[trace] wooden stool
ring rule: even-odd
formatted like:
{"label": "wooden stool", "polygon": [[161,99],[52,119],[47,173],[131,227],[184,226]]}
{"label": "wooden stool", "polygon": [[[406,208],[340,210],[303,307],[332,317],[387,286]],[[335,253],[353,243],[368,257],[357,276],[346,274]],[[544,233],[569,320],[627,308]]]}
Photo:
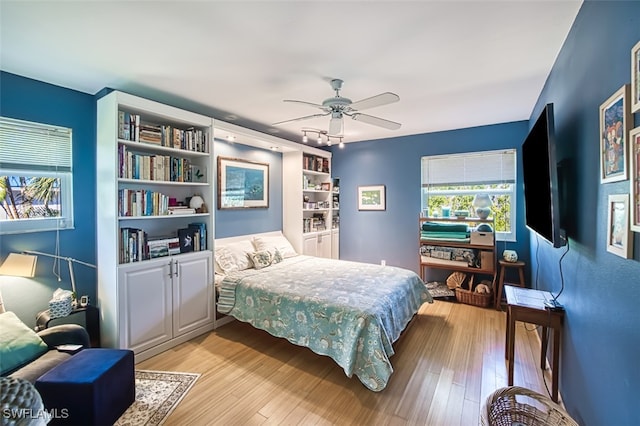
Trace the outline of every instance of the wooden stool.
{"label": "wooden stool", "polygon": [[500,310],[501,303],[502,299],[502,294],[504,286],[505,273],[507,268],[517,268],[520,282],[517,285],[520,287],[525,287],[525,281],[524,272],[525,262],[522,261],[510,262],[501,259],[499,260],[500,270],[499,281],[498,283],[497,292],[495,295],[495,309]]}

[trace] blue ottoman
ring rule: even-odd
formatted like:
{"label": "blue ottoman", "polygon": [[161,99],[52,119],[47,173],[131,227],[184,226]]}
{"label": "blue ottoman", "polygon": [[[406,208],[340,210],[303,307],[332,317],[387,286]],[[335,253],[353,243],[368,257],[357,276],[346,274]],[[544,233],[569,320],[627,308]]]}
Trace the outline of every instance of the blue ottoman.
{"label": "blue ottoman", "polygon": [[50,424],[83,425],[112,425],[135,400],[135,380],[133,351],[116,349],[89,348],[81,351],[37,379],[35,386],[42,398],[46,409],[55,413]]}

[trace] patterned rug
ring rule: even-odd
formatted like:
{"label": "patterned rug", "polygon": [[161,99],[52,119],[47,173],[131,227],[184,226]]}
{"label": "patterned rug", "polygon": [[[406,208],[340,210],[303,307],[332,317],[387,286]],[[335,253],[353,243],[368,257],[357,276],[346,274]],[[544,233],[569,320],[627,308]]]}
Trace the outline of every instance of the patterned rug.
{"label": "patterned rug", "polygon": [[114,425],[123,426],[133,426],[142,425],[149,426],[162,425],[170,414],[177,406],[193,385],[201,374],[192,373],[170,372],[143,370],[135,370],[136,397],[134,402]]}
{"label": "patterned rug", "polygon": [[434,281],[426,283],[427,290],[433,298],[438,298],[455,297],[455,293],[453,290],[449,289],[447,285],[443,282],[438,282]]}

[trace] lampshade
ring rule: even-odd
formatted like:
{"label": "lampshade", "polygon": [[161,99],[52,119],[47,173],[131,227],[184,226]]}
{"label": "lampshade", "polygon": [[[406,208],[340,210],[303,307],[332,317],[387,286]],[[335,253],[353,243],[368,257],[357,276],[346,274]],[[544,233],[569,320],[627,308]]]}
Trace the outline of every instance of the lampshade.
{"label": "lampshade", "polygon": [[24,254],[10,253],[0,267],[0,275],[5,275],[23,277],[34,277],[37,260],[37,256],[33,255]]}

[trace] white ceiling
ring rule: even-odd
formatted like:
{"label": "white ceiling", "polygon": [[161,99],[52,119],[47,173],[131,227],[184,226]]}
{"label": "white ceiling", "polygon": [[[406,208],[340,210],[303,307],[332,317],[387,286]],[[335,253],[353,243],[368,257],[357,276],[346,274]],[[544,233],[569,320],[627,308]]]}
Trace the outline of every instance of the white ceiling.
{"label": "white ceiling", "polygon": [[302,128],[328,129],[329,117],[294,122],[273,128],[272,123],[322,112],[310,106],[282,102],[286,98],[318,103],[334,94],[328,81],[337,77],[345,81],[341,95],[355,101],[388,91],[399,94],[400,102],[366,110],[367,114],[402,123],[401,129],[393,131],[348,119],[344,126],[345,142],[362,141],[528,119],[542,87],[580,7],[581,0],[425,1],[129,1],[58,1],[0,0],[0,60],[1,70],[91,94],[108,87],[191,109],[230,122],[299,142]]}

